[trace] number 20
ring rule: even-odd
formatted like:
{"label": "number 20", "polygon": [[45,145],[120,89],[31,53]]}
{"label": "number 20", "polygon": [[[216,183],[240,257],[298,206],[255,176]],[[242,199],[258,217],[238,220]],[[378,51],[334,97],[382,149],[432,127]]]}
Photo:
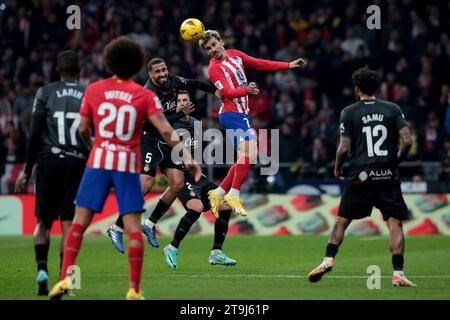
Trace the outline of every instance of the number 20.
{"label": "number 20", "polygon": [[[118,108],[113,104],[109,102],[103,102],[99,107],[98,111],[98,115],[104,116],[108,110],[109,114],[99,122],[99,135],[105,138],[111,138],[114,136],[114,132],[106,130],[106,126],[113,122],[116,118],[115,136],[116,134],[117,138],[123,141],[128,141],[133,135],[136,123],[136,111],[134,107],[129,105],[124,105]],[[126,113],[129,113],[128,124],[128,129],[126,133],[124,132],[125,128],[124,129],[125,117]]]}

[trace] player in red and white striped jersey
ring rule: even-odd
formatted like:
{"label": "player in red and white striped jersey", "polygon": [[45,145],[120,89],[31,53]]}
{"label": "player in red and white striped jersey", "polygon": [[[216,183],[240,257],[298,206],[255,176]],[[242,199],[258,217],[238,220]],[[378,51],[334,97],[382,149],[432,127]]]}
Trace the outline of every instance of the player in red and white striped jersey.
{"label": "player in red and white striped jersey", "polygon": [[[145,117],[149,119],[170,146],[175,147],[180,143],[180,139],[163,114],[159,100],[153,92],[140,86],[129,79],[141,69],[144,58],[144,50],[141,45],[127,37],[120,37],[106,46],[104,53],[104,59],[107,69],[115,76],[92,84],[86,89],[81,109],[81,120],[79,133],[86,142],[90,141],[91,125],[95,130],[95,138],[88,162],[75,200],[76,206],[75,216],[67,237],[61,273],[61,281],[54,286],[49,295],[53,299],[58,299],[71,288],[71,266],[74,265],[80,248],[84,233],[92,220],[94,212],[101,212],[111,187],[115,188],[119,211],[129,235],[128,257],[130,268],[130,278],[127,299],[143,299],[140,288],[144,249],[141,228],[141,216],[144,206],[143,194],[140,179],[140,158],[139,149],[141,125]],[[183,161],[198,181],[201,175],[201,169],[192,159],[189,151],[182,147]]]}
{"label": "player in red and white striped jersey", "polygon": [[113,77],[96,82],[88,86],[82,104],[80,112],[82,116],[92,120],[96,132],[94,144],[88,161],[87,166],[91,168],[111,170],[122,172],[140,173],[140,134],[141,124],[146,116],[151,117],[162,112],[160,102],[157,96],[150,90],[143,90],[143,87],[132,81]]}
{"label": "player in red and white striped jersey", "polygon": [[227,134],[232,133],[233,143],[238,152],[238,161],[230,168],[226,177],[217,189],[210,191],[209,196],[213,213],[217,216],[222,202],[224,201],[238,214],[245,216],[246,212],[240,199],[240,188],[247,178],[252,164],[256,163],[257,155],[257,147],[256,134],[250,125],[249,112],[249,102],[248,95],[257,95],[259,90],[254,82],[248,83],[244,68],[266,71],[286,70],[300,67],[306,64],[305,60],[300,58],[290,62],[281,62],[259,59],[249,56],[239,50],[226,50],[220,35],[216,30],[206,30],[204,38],[199,41],[200,46],[204,49],[211,58],[208,71],[209,78],[222,95],[222,105],[219,112],[219,120],[222,126],[227,130]]}

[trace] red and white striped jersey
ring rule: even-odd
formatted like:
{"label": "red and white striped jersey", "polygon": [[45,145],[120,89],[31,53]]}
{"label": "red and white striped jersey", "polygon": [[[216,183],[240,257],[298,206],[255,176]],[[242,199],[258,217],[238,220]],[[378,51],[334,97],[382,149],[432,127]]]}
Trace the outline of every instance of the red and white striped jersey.
{"label": "red and white striped jersey", "polygon": [[95,136],[94,144],[87,163],[87,167],[124,172],[139,173],[141,169],[140,143],[141,126],[145,117],[154,115],[162,111],[161,104],[157,96],[150,90],[145,88],[130,80],[124,80],[114,77],[95,82],[89,85],[85,92],[80,111],[81,115],[90,118],[94,124]]}
{"label": "red and white striped jersey", "polygon": [[264,71],[269,71],[286,70],[290,67],[288,62],[279,62],[255,58],[247,55],[240,51],[231,49],[226,51],[228,56],[223,60],[219,60],[214,58],[210,60],[208,74],[210,80],[222,94],[222,105],[219,111],[219,114],[227,112],[249,113],[249,101],[246,87],[248,84],[245,72],[245,68],[247,68]]}

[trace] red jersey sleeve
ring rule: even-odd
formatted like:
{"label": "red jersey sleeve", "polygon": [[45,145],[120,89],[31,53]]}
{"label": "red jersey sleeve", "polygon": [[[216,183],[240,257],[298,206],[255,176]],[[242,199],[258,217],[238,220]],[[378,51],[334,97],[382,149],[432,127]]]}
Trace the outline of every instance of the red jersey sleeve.
{"label": "red jersey sleeve", "polygon": [[85,91],[83,97],[80,109],[80,115],[85,116],[89,118],[92,118],[93,116],[92,103],[92,96],[90,93],[91,89],[90,91],[91,86],[88,86]]}
{"label": "red jersey sleeve", "polygon": [[229,50],[231,51],[242,59],[244,66],[249,68],[252,69],[263,71],[269,71],[288,70],[289,68],[289,63],[287,62],[281,62],[261,59],[255,58],[248,55],[240,51],[236,50]]}
{"label": "red jersey sleeve", "polygon": [[148,91],[148,103],[147,114],[149,117],[161,112],[162,112],[162,105],[157,95],[152,92],[151,92],[146,89],[144,90]]}
{"label": "red jersey sleeve", "polygon": [[232,88],[227,79],[223,70],[217,64],[209,65],[208,74],[210,80],[221,93],[225,98],[231,99],[248,95],[246,87]]}

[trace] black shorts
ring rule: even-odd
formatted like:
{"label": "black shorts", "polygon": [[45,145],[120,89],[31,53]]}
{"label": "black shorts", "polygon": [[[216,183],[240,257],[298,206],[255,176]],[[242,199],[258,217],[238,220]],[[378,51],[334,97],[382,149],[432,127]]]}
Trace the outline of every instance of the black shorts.
{"label": "black shorts", "polygon": [[50,153],[41,153],[37,159],[36,178],[36,203],[35,214],[37,218],[43,220],[46,225],[50,227],[53,221],[58,220],[58,216],[61,221],[72,221],[74,216],[75,207],[74,202],[85,167],[87,161],[68,155],[58,155]]}
{"label": "black shorts", "polygon": [[197,184],[193,177],[189,174],[185,174],[185,185],[183,191],[177,196],[187,211],[187,202],[193,199],[198,199],[203,203],[204,211],[208,211],[210,208],[210,203],[208,197],[208,192],[213,189],[217,189],[218,185],[210,181],[205,177],[203,176]]}
{"label": "black shorts", "polygon": [[376,185],[366,184],[354,185],[350,184],[346,186],[342,196],[339,208],[338,216],[344,217],[350,219],[361,219],[371,215],[372,210],[374,206],[380,210],[385,221],[392,217],[401,220],[407,220],[409,215],[407,207],[403,198],[401,188],[399,183],[389,183],[382,185],[380,184]]}
{"label": "black shorts", "polygon": [[172,150],[171,147],[155,139],[142,138],[140,146],[141,156],[141,164],[142,166],[141,170],[141,174],[145,174],[154,177],[156,176],[156,170],[158,166],[163,173],[167,168],[174,168],[182,171],[184,167],[182,163],[177,163],[172,162],[171,158],[171,154]]}

